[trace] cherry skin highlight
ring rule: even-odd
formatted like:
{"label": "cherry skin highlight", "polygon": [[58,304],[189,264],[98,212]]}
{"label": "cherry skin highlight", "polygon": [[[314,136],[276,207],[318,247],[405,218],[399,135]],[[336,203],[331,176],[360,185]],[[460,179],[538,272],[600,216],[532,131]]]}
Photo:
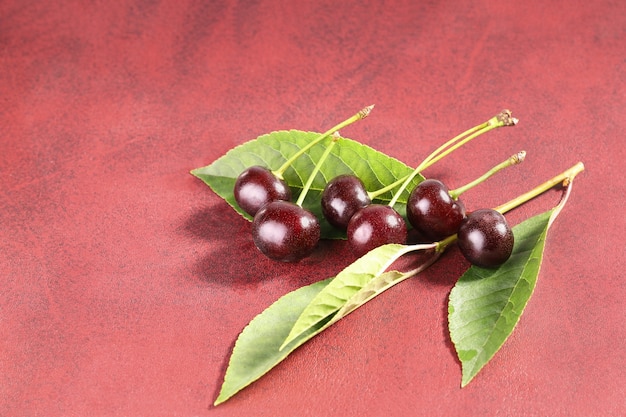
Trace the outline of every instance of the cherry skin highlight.
{"label": "cherry skin highlight", "polygon": [[460,226],[458,233],[458,245],[460,250],[467,260],[475,265],[488,268],[492,268],[500,265],[510,258],[513,249],[514,241],[514,235],[505,218],[501,213],[492,209],[481,209],[470,213]]}
{"label": "cherry skin highlight", "polygon": [[310,255],[314,250],[320,238],[320,226],[317,218],[309,211],[293,203],[285,201],[275,201],[269,203],[260,209],[255,216],[252,225],[252,234],[254,242],[258,249],[267,256],[272,259],[285,262],[296,262]]}
{"label": "cherry skin highlight", "polygon": [[322,211],[324,216],[330,224],[345,231],[351,218],[357,211],[370,204],[371,200],[366,190],[362,181],[356,176],[347,174],[338,176],[329,181],[323,191],[321,198],[321,203]]}
{"label": "cherry skin highlight", "polygon": [[439,180],[431,179],[427,179],[418,184],[410,194],[406,207],[407,213],[407,218],[412,226],[419,232],[426,237],[434,241],[438,241],[456,233],[460,225],[466,214],[465,205],[459,200],[455,200],[450,196],[448,188]]}
{"label": "cherry skin highlight", "polygon": [[405,244],[407,237],[407,229],[403,218],[398,214],[396,210],[389,206],[376,204],[372,204],[356,212],[352,217],[348,225],[347,232],[348,241],[355,255],[360,256],[379,246],[390,243]]}
{"label": "cherry skin highlight", "polygon": [[234,190],[234,197],[240,207],[247,213],[253,216],[257,213],[259,209],[268,203],[273,201],[280,200],[289,201],[291,198],[291,190],[284,181],[276,177],[269,169],[259,166],[253,166],[243,171],[238,177],[235,183]]}

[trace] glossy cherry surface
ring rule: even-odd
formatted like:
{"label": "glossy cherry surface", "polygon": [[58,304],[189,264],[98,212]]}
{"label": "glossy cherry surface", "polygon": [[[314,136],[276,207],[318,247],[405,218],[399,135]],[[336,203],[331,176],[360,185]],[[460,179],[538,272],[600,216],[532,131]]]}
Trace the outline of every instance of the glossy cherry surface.
{"label": "glossy cherry surface", "polygon": [[448,188],[441,181],[433,179],[426,179],[413,189],[409,197],[406,208],[407,212],[407,218],[412,226],[418,231],[426,237],[434,241],[438,241],[456,233],[462,221],[465,217],[466,212],[464,204],[459,200],[455,200],[450,196]]}
{"label": "glossy cherry surface", "polygon": [[360,256],[379,246],[390,243],[405,244],[407,237],[407,229],[403,218],[392,207],[384,205],[372,204],[356,212],[352,217],[348,225],[347,232],[348,241],[355,255]]}
{"label": "glossy cherry surface", "polygon": [[261,207],[270,202],[278,200],[290,201],[291,195],[291,190],[284,181],[276,177],[269,169],[259,166],[253,166],[243,171],[238,177],[235,183],[234,190],[234,197],[238,204],[244,211],[252,216],[256,214]]}
{"label": "glossy cherry surface", "polygon": [[317,218],[309,211],[293,203],[284,201],[274,201],[261,208],[255,216],[252,225],[252,233],[254,242],[258,249],[271,259],[287,262],[295,262],[311,254],[315,248],[320,238],[320,226]]}
{"label": "glossy cherry surface", "polygon": [[458,245],[463,255],[474,265],[485,267],[496,267],[508,260],[512,252],[514,241],[514,235],[505,218],[502,214],[492,209],[481,209],[470,213],[460,226],[458,233]]}
{"label": "glossy cherry surface", "polygon": [[322,213],[329,223],[338,228],[345,230],[352,216],[360,209],[370,204],[371,200],[366,190],[362,181],[356,176],[347,174],[338,176],[328,182],[322,193],[321,200]]}

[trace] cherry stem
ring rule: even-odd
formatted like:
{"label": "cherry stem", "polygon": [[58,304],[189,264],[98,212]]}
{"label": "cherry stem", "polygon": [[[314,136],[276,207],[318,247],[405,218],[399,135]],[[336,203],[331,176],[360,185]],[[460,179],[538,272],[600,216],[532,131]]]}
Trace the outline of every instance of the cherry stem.
{"label": "cherry stem", "polygon": [[282,179],[284,173],[295,160],[306,152],[312,147],[340,129],[341,129],[355,122],[366,118],[371,112],[375,105],[371,105],[362,109],[356,114],[340,123],[318,136],[288,159],[283,165],[273,172],[273,173],[277,178]]}
{"label": "cherry stem", "polygon": [[[521,205],[560,184],[562,184],[568,188],[567,193],[569,193],[569,185],[572,183],[575,176],[584,171],[584,166],[582,162],[578,162],[578,163],[556,176],[525,193],[493,209],[503,214]],[[456,241],[458,235],[454,234],[438,242],[436,250],[442,252],[446,249],[448,245]],[[567,198],[564,198],[559,204],[556,210],[560,210]]]}
{"label": "cherry stem", "polygon": [[516,165],[524,161],[526,155],[526,151],[520,151],[510,157],[506,160],[495,166],[478,178],[465,185],[455,189],[449,192],[450,196],[455,200],[457,200],[461,194],[483,182],[500,171],[506,168],[511,166]]}
{"label": "cherry stem", "polygon": [[518,123],[518,119],[514,118],[509,110],[504,110],[484,123],[483,123],[467,130],[442,145],[433,152],[418,165],[413,172],[404,182],[400,188],[395,194],[388,205],[393,207],[402,193],[408,185],[420,172],[429,167],[468,142],[484,133],[497,128],[505,126],[512,126]]}
{"label": "cherry stem", "polygon": [[314,167],[295,204],[301,207],[308,192],[312,184],[322,165],[330,153],[332,149],[336,143],[340,138],[338,131],[333,134],[332,140],[326,148],[324,152]]}
{"label": "cherry stem", "polygon": [[393,189],[404,182],[407,179],[408,175],[405,176],[397,180],[391,184],[380,189],[371,192],[367,192],[368,195],[371,200]]}
{"label": "cherry stem", "polygon": [[422,164],[422,170],[428,168],[441,159],[468,142],[484,133],[497,128],[507,126],[513,126],[517,124],[519,120],[516,118],[512,117],[510,110],[504,110],[484,123],[466,131],[473,133],[466,137],[467,133],[463,133],[447,142],[428,156]]}

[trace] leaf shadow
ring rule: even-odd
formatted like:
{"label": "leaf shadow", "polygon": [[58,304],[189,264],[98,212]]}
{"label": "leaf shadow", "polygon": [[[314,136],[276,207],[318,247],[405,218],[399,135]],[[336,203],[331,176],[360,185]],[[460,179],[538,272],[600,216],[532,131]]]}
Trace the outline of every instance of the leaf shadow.
{"label": "leaf shadow", "polygon": [[224,355],[221,363],[219,367],[219,372],[216,374],[219,375],[218,383],[216,384],[211,397],[211,401],[207,408],[212,409],[218,407],[213,403],[218,397],[221,391],[223,382],[230,362],[231,356],[236,344],[239,334],[233,340],[227,347],[227,354]]}
{"label": "leaf shadow", "polygon": [[448,291],[444,300],[442,304],[442,323],[444,323],[442,329],[444,344],[459,367],[459,370],[462,366],[462,363],[458,357],[455,346],[451,338],[449,330],[448,311],[448,307],[450,291]]}
{"label": "leaf shadow", "polygon": [[442,338],[447,349],[460,368],[461,363],[457,355],[455,346],[450,337],[448,323],[448,304],[450,292],[452,288],[467,269],[469,265],[456,246],[451,246],[446,251],[436,262],[423,272],[421,279],[426,283],[435,287],[443,287],[447,288],[441,307]]}
{"label": "leaf shadow", "polygon": [[456,245],[448,248],[439,261],[429,268],[429,274],[425,277],[427,282],[433,285],[447,287],[441,306],[442,337],[444,344],[456,363],[461,367],[461,363],[457,355],[456,349],[449,332],[448,309],[449,298],[450,292],[458,280],[465,272],[468,269],[469,265],[458,249]]}
{"label": "leaf shadow", "polygon": [[464,273],[467,268],[465,260],[455,246],[452,246],[445,251],[437,261],[426,270],[422,278],[423,280],[431,285],[438,286],[443,286],[451,288],[455,285],[459,277]]}

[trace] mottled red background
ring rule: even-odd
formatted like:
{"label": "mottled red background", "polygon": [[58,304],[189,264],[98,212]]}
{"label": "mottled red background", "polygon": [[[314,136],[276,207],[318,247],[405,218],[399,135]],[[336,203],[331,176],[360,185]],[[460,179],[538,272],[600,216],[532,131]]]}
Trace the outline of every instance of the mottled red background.
{"label": "mottled red background", "polygon": [[[626,118],[626,4],[622,1],[315,1],[4,1],[0,2],[0,310],[0,415],[9,416],[458,416],[617,416],[626,414],[626,334],[623,177]],[[447,139],[509,107],[521,121],[517,127],[489,133],[425,172],[458,187],[509,155],[525,148],[527,161],[465,194],[468,207],[495,206],[583,160],[587,170],[576,180],[571,199],[551,230],[537,288],[513,336],[469,386],[460,390],[461,370],[447,333],[446,306],[449,291],[467,264],[455,247],[421,277],[400,284],[308,343],[259,381],[219,407],[212,407],[236,336],[253,317],[286,292],[336,273],[352,260],[344,242],[325,242],[314,256],[294,266],[268,261],[253,247],[248,224],[188,171],[210,163],[238,144],[274,130],[293,128],[322,131],[371,103],[377,104],[371,117],[341,133],[413,165]],[[555,190],[508,215],[513,224],[552,207],[560,197]]]}

